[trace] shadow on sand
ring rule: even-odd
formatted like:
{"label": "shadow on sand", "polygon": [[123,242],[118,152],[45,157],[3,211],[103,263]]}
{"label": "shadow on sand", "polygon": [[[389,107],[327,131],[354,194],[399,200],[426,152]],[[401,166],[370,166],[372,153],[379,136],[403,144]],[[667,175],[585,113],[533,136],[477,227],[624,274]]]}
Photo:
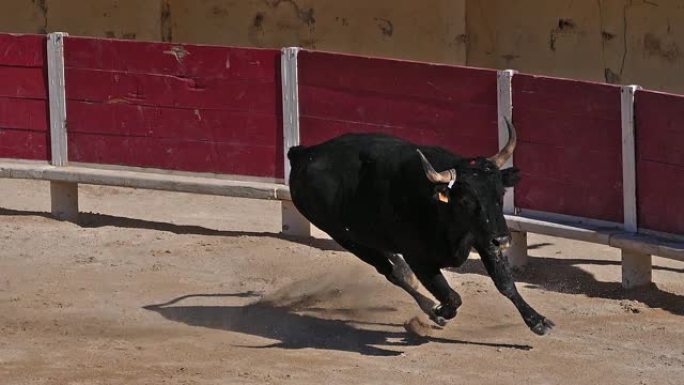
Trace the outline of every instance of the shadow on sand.
{"label": "shadow on sand", "polygon": [[[429,337],[416,337],[404,331],[372,330],[357,327],[356,325],[372,325],[375,329],[379,327],[400,329],[403,325],[320,318],[306,313],[326,313],[326,308],[304,308],[295,310],[288,307],[278,306],[257,300],[253,303],[241,306],[170,306],[185,299],[200,297],[259,297],[256,292],[229,294],[199,294],[185,295],[162,304],[144,306],[145,309],[156,312],[166,319],[191,325],[242,333],[270,339],[278,341],[267,346],[252,346],[252,348],[271,348],[294,349],[310,348],[351,352],[372,356],[398,356],[403,351],[388,349],[420,345],[429,342],[469,345],[522,350],[533,349],[528,345],[504,344]],[[344,309],[328,309],[334,313],[344,313]],[[373,311],[394,311],[390,308],[378,308]]]}
{"label": "shadow on sand", "polygon": [[[684,296],[661,290],[655,283],[642,287],[630,289],[623,288],[620,282],[605,282],[599,281],[590,273],[581,268],[580,265],[611,266],[619,270],[622,262],[609,260],[555,258],[534,256],[529,258],[529,263],[521,270],[514,273],[515,279],[519,286],[539,288],[549,291],[570,294],[579,294],[591,297],[619,300],[633,300],[641,302],[651,308],[659,308],[676,315],[684,315]],[[464,265],[457,269],[452,270],[456,272],[477,274],[489,276],[479,260],[468,260]],[[684,268],[680,269],[654,265],[652,269],[657,270],[684,273]],[[529,247],[533,249],[540,249],[548,244],[538,247]]]}
{"label": "shadow on sand", "polygon": [[[528,264],[522,272],[516,273],[516,281],[550,291],[573,294],[581,294],[593,297],[621,300],[636,300],[652,308],[659,308],[676,315],[684,315],[684,296],[664,291],[654,284],[644,287],[627,290],[622,287],[620,282],[603,282],[596,280],[592,274],[582,269],[577,265],[609,265],[620,269],[620,261],[539,257],[531,257]],[[80,213],[79,224],[85,228],[94,228],[110,226],[135,229],[146,229],[171,232],[177,234],[188,234],[229,237],[245,236],[268,237],[291,241],[322,250],[345,250],[331,239],[290,237],[280,233],[261,232],[224,231],[205,228],[200,226],[182,225],[92,213]],[[467,273],[473,273],[488,276],[480,261],[476,260],[468,260],[463,266],[452,271]],[[48,213],[40,212],[11,210],[0,208],[0,215],[9,216],[39,216],[51,218]],[[684,273],[684,268],[679,269],[654,265],[652,269]],[[549,243],[530,244],[528,249],[541,250]]]}

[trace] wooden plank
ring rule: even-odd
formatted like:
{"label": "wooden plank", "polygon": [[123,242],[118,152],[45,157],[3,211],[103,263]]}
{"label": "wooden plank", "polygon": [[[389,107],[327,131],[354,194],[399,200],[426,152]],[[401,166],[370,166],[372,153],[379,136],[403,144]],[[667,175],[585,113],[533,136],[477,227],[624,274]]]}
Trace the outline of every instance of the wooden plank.
{"label": "wooden plank", "polygon": [[198,140],[275,146],[280,133],[279,118],[272,114],[257,113],[242,111],[191,109],[140,106],[125,104],[106,104],[69,101],[67,106],[70,117],[69,133],[80,133],[172,139]]}
{"label": "wooden plank", "polygon": [[280,163],[276,146],[262,146],[251,144],[247,145],[233,143],[150,138],[94,135],[71,133],[69,137],[69,160],[76,162],[111,164],[139,167],[149,167],[173,170],[271,177],[277,176],[276,162]]}
{"label": "wooden plank", "polygon": [[56,166],[65,166],[68,162],[67,137],[67,118],[65,88],[64,49],[64,43],[65,33],[57,32],[48,34],[47,49],[47,65],[49,96],[49,104],[51,163]]}
{"label": "wooden plank", "polygon": [[66,64],[67,68],[92,69],[141,74],[161,74],[193,78],[249,79],[275,82],[278,78],[280,62],[280,50],[274,49],[240,48],[198,45],[161,43],[74,37],[70,37],[65,40],[66,48]]}
{"label": "wooden plank", "polygon": [[613,153],[621,153],[621,117],[619,111],[608,116],[584,115],[570,115],[561,110],[555,111],[539,108],[538,106],[520,105],[516,99],[514,111],[514,117],[519,141],[563,147],[579,147],[594,151],[605,151]]}
{"label": "wooden plank", "polygon": [[684,234],[684,216],[679,208],[684,207],[684,195],[677,192],[684,188],[684,120],[684,97],[649,91],[638,91],[635,96],[635,115],[636,123],[638,220],[639,227],[678,234]]}
{"label": "wooden plank", "polygon": [[623,222],[622,164],[620,87],[600,84],[517,74],[513,79],[514,120],[518,131],[518,146],[515,153],[517,167],[521,169],[523,178],[516,188],[515,202],[517,207],[619,222]]}
{"label": "wooden plank", "polygon": [[47,99],[47,80],[44,68],[26,67],[12,67],[0,65],[0,96],[20,98]]}
{"label": "wooden plank", "polygon": [[679,240],[646,234],[619,233],[612,236],[609,243],[610,246],[640,254],[642,258],[654,255],[675,260],[684,261],[684,242]]}
{"label": "wooden plank", "polygon": [[[498,146],[499,150],[503,149],[508,143],[511,138],[509,131],[509,123],[512,123],[512,79],[515,73],[513,70],[504,70],[497,73],[497,108]],[[512,236],[512,248],[508,252],[512,266],[520,266],[525,264],[527,256],[526,235],[523,233],[518,233]],[[515,187],[511,186],[505,190],[505,194],[503,200],[503,210],[505,214],[514,214],[516,210],[514,200]],[[511,154],[509,158],[500,168],[503,169],[514,166],[514,154]]]}
{"label": "wooden plank", "polygon": [[684,166],[684,97],[680,96],[649,91],[640,91],[636,93],[635,100],[637,106],[636,113],[638,156],[641,159],[675,165]]}
{"label": "wooden plank", "polygon": [[420,97],[456,103],[464,103],[496,105],[496,71],[475,68],[412,62],[318,52],[302,51],[299,56],[300,78],[300,85],[375,92],[387,95],[401,95],[409,97]]}
{"label": "wooden plank", "polygon": [[[622,117],[622,170],[623,198],[624,230],[636,233],[638,229],[637,216],[636,183],[636,161],[635,138],[634,101],[635,92],[640,88],[637,86],[623,86],[621,91]],[[630,258],[629,254],[624,254],[626,259]]]}
{"label": "wooden plank", "polygon": [[46,100],[23,99],[0,97],[0,128],[29,130],[43,132],[47,132],[48,128],[48,106]]}
{"label": "wooden plank", "polygon": [[492,121],[479,131],[470,135],[466,135],[452,129],[429,129],[422,130],[409,127],[405,128],[399,127],[378,125],[355,122],[339,121],[303,116],[301,120],[301,130],[302,144],[309,145],[317,144],[342,134],[356,132],[360,133],[371,132],[390,134],[420,144],[439,145],[464,156],[486,156],[496,153],[498,147],[496,133],[496,120]]}
{"label": "wooden plank", "polygon": [[49,159],[48,140],[47,132],[42,132],[8,129],[0,128],[0,158],[14,158],[21,159],[44,160]]}
{"label": "wooden plank", "polygon": [[[282,133],[283,139],[283,170],[285,183],[289,185],[289,181],[291,166],[287,154],[291,148],[300,144],[300,111],[298,55],[301,49],[297,47],[282,48],[281,57],[281,86],[283,117]],[[296,231],[303,230],[307,227],[302,224],[300,219],[290,207],[282,206],[283,228],[287,227],[286,224],[291,218]]]}
{"label": "wooden plank", "polygon": [[452,132],[457,131],[472,134],[478,130],[483,124],[496,125],[496,105],[488,105],[444,102],[436,99],[419,99],[407,97],[403,95],[384,95],[352,90],[337,90],[300,85],[301,115],[304,116],[388,126],[409,127],[419,130],[441,129]]}
{"label": "wooden plank", "polygon": [[564,115],[572,115],[602,117],[620,117],[620,87],[603,83],[597,83],[524,74],[517,74],[513,79],[513,98],[516,110],[520,107],[532,108],[563,112]]}
{"label": "wooden plank", "polygon": [[461,67],[304,51],[299,56],[300,77],[301,139],[304,144],[313,144],[347,132],[380,132],[398,136],[418,143],[442,145],[465,155],[489,155],[497,152],[497,114],[496,71]]}
{"label": "wooden plank", "polygon": [[39,67],[41,68],[45,66],[45,49],[46,39],[44,35],[12,34],[0,33],[0,66],[6,66],[29,67]]}
{"label": "wooden plank", "polygon": [[599,195],[603,191],[612,191],[619,192],[622,197],[622,189],[620,176],[622,168],[620,161],[621,154],[615,153],[587,150],[577,147],[561,147],[525,142],[520,142],[516,150],[516,165],[521,168],[522,175],[536,176],[544,178],[564,180],[569,184],[594,185]]}
{"label": "wooden plank", "polygon": [[222,109],[232,109],[280,114],[280,95],[275,83],[268,81],[251,81],[227,79],[195,79],[172,76],[76,69],[66,69],[67,98],[71,100],[108,103],[112,104],[121,103],[138,105],[186,108]]}
{"label": "wooden plank", "polygon": [[684,215],[682,211],[684,204],[684,194],[678,193],[684,190],[684,167],[675,165],[667,164],[640,159],[637,166],[637,177],[638,217],[639,226],[648,229],[684,235]]}
{"label": "wooden plank", "polygon": [[622,193],[621,188],[606,192],[598,191],[591,183],[572,183],[562,178],[546,178],[534,175],[522,174],[522,180],[516,187],[516,206],[523,208],[533,208],[537,210],[610,221],[622,221]]}

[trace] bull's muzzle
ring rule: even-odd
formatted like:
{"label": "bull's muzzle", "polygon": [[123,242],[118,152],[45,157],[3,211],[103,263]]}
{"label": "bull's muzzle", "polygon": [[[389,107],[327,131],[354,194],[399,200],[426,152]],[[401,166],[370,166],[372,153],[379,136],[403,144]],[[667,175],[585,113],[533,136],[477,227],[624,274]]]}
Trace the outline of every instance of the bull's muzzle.
{"label": "bull's muzzle", "polygon": [[508,235],[504,236],[502,236],[496,237],[492,239],[492,245],[501,250],[504,250],[510,247],[511,241],[511,237]]}

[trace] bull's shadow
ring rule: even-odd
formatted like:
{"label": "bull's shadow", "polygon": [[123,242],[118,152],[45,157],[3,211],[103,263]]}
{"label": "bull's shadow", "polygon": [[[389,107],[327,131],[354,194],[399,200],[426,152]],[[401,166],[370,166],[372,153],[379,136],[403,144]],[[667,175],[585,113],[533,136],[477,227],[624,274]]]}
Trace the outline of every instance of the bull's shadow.
{"label": "bull's shadow", "polygon": [[[572,259],[534,256],[529,259],[529,264],[520,272],[516,273],[516,280],[522,285],[526,284],[544,288],[545,290],[572,294],[581,294],[598,298],[636,300],[652,308],[660,308],[676,315],[684,315],[684,296],[664,291],[654,284],[644,287],[627,290],[623,288],[619,282],[600,282],[591,274],[577,266],[581,264],[600,265],[610,265],[620,269],[620,261],[595,260],[590,258]],[[215,230],[199,226],[183,225],[93,213],[81,213],[79,223],[83,227],[99,227],[112,226],[116,227],[165,231],[177,234],[189,234],[232,237],[237,236],[264,236],[287,240],[307,245],[322,250],[345,250],[331,239],[291,237],[279,233],[231,231]],[[469,259],[463,266],[453,271],[487,275],[480,261]],[[51,218],[50,214],[43,212],[23,211],[0,208],[0,215],[25,216],[40,216]],[[654,265],[653,270],[666,270],[684,273],[684,269],[675,269]],[[542,249],[549,244],[529,245],[529,249]]]}
{"label": "bull's shadow", "polygon": [[[539,256],[530,256],[528,264],[521,270],[515,272],[514,276],[519,287],[535,287],[550,291],[569,294],[581,294],[592,297],[620,300],[635,300],[643,303],[650,308],[659,308],[676,315],[684,315],[684,296],[661,290],[654,282],[647,286],[630,289],[623,288],[620,282],[605,282],[599,281],[590,273],[577,265],[597,265],[612,266],[619,271],[622,262],[613,260],[599,260],[579,258],[570,259]],[[475,259],[469,259],[464,265],[457,269],[452,270],[456,272],[477,274],[487,276],[488,275],[481,262]],[[680,273],[684,273],[684,268],[680,269],[662,266],[653,265],[653,270],[671,271]],[[549,244],[540,244],[538,245],[530,245],[530,249],[542,249]]]}
{"label": "bull's shadow", "polygon": [[[415,337],[401,330],[401,325],[320,318],[307,314],[323,312],[323,308],[305,308],[296,310],[258,301],[244,306],[182,306],[174,305],[182,300],[194,297],[257,297],[256,293],[247,292],[231,294],[199,294],[182,296],[163,304],[143,306],[145,309],[156,312],[166,319],[190,325],[230,331],[272,339],[278,341],[264,346],[251,346],[255,348],[268,348],[299,349],[308,348],[354,352],[364,355],[375,356],[396,356],[403,353],[399,350],[387,349],[415,346],[430,342],[485,346],[496,348],[507,348],[521,350],[530,350],[532,346],[524,345],[491,343],[429,337]],[[366,329],[355,326],[360,324],[372,325],[375,330]],[[394,311],[390,308],[377,308],[376,311]],[[380,327],[401,331],[376,330]],[[344,312],[345,309],[331,309],[335,312]]]}

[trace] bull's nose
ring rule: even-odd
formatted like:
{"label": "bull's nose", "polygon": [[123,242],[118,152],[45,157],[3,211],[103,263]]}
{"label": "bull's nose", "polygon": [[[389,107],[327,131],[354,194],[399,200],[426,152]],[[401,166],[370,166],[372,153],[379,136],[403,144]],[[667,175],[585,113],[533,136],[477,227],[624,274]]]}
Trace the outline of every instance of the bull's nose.
{"label": "bull's nose", "polygon": [[511,238],[507,235],[508,236],[503,236],[497,237],[492,240],[492,244],[497,247],[501,249],[505,249],[509,247]]}

